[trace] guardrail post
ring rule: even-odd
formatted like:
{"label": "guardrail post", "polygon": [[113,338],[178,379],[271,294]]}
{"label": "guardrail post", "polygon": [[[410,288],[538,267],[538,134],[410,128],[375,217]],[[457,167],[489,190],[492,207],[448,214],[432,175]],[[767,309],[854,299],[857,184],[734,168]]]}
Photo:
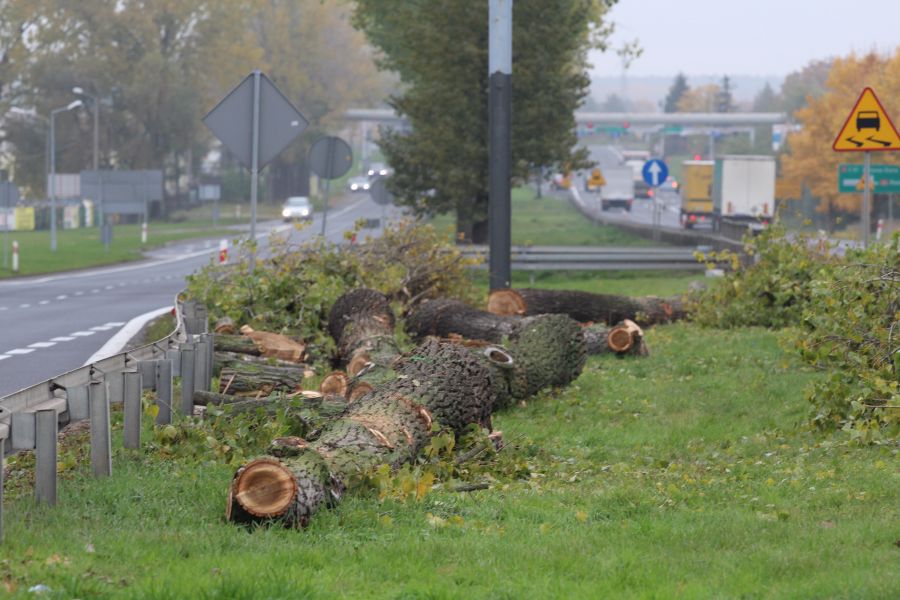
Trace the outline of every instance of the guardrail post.
{"label": "guardrail post", "polygon": [[210,390],[210,374],[208,368],[208,348],[207,337],[204,333],[198,336],[198,340],[195,345],[195,382],[194,386],[195,390],[206,391]]}
{"label": "guardrail post", "polygon": [[156,360],[142,360],[137,362],[137,370],[141,375],[142,389],[154,389],[156,382]]}
{"label": "guardrail post", "polygon": [[122,372],[118,371],[104,374],[104,378],[107,384],[106,391],[108,405],[122,403],[124,400],[124,382]]}
{"label": "guardrail post", "polygon": [[211,391],[211,381],[214,370],[214,360],[215,352],[214,348],[215,340],[215,333],[207,333],[207,345],[208,343],[207,352],[207,377],[210,382],[207,386],[207,391]]}
{"label": "guardrail post", "polygon": [[181,346],[181,414],[190,416],[193,412],[193,396],[195,388],[195,346],[191,343],[186,343]]}
{"label": "guardrail post", "polygon": [[179,377],[181,374],[181,368],[180,349],[176,348],[166,350],[165,358],[172,361],[172,373],[173,377]]}
{"label": "guardrail post", "polygon": [[56,410],[52,409],[36,410],[35,421],[35,500],[39,503],[45,503],[52,506],[57,503],[57,444],[58,418]]}
{"label": "guardrail post", "polygon": [[172,407],[173,391],[172,368],[172,361],[167,359],[156,361],[155,378],[155,385],[157,400],[157,405],[159,409],[156,420],[157,424],[170,424],[172,421]]}
{"label": "guardrail post", "polygon": [[124,447],[131,449],[140,449],[142,405],[141,401],[142,389],[140,372],[125,372],[123,376],[124,398]]}
{"label": "guardrail post", "polygon": [[76,386],[78,387],[66,388],[67,405],[70,422],[77,422],[89,418],[90,414],[88,391],[88,386]]}
{"label": "guardrail post", "polygon": [[3,543],[4,530],[3,515],[3,504],[4,482],[4,475],[5,469],[3,466],[5,459],[5,439],[0,439],[0,544]]}
{"label": "guardrail post", "polygon": [[103,477],[110,476],[112,471],[111,452],[110,419],[110,412],[107,397],[108,385],[105,380],[92,382],[89,387],[90,405],[90,451],[92,470],[95,477]]}

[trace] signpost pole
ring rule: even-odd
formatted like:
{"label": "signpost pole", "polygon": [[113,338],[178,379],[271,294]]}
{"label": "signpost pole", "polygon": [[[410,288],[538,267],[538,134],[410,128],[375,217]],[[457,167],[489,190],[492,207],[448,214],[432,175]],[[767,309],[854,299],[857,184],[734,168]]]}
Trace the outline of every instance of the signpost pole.
{"label": "signpost pole", "polygon": [[10,222],[10,198],[9,187],[3,176],[4,181],[2,182],[4,197],[4,232],[3,255],[3,267],[8,268],[8,251]]}
{"label": "signpost pole", "polygon": [[863,248],[868,248],[869,244],[870,226],[870,151],[864,152],[864,170],[863,177],[864,187],[862,212],[863,244]]}
{"label": "signpost pole", "polygon": [[252,126],[251,183],[251,209],[249,270],[251,274],[255,267],[255,252],[258,187],[259,135],[259,128],[260,112],[259,107],[261,70],[256,69],[253,73],[253,93]]}
{"label": "signpost pole", "polygon": [[491,290],[510,288],[511,281],[511,90],[512,62],[512,20],[513,0],[490,0],[489,7],[489,204],[488,216],[489,234],[489,281]]}
{"label": "signpost pole", "polygon": [[324,188],[324,199],[321,234],[324,238],[326,234],[326,228],[328,208],[331,175],[334,168],[334,164],[335,138],[329,137],[327,143],[327,154],[325,170],[329,177],[325,179]]}

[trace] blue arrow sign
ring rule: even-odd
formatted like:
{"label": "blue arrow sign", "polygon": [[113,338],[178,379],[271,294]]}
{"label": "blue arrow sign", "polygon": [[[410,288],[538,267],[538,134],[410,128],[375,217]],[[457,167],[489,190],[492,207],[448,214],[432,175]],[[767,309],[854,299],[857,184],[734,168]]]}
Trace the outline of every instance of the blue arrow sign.
{"label": "blue arrow sign", "polygon": [[667,166],[662,160],[656,159],[649,159],[644,165],[642,169],[642,175],[645,182],[650,186],[657,187],[663,184],[667,178],[669,171]]}

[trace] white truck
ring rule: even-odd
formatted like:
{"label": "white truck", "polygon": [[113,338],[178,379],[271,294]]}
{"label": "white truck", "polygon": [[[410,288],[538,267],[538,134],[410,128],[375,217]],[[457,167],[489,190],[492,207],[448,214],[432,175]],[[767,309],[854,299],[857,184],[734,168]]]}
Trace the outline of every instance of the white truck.
{"label": "white truck", "polygon": [[635,194],[635,189],[632,167],[624,166],[606,167],[602,173],[606,183],[600,188],[601,208],[604,211],[614,207],[623,208],[630,213]]}
{"label": "white truck", "polygon": [[773,220],[775,208],[775,187],[776,165],[773,156],[728,155],[716,158],[713,181],[713,206],[716,222],[720,226],[722,218],[733,221],[754,222],[765,225]]}

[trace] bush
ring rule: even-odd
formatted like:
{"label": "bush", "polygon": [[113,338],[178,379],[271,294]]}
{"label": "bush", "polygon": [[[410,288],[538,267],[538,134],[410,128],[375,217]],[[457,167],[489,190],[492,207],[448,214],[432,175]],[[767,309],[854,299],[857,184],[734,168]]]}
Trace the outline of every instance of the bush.
{"label": "bush", "polygon": [[896,250],[899,239],[896,235],[892,245],[877,244],[864,251],[849,251],[845,264],[834,270],[832,278],[815,282],[812,288],[812,296],[803,313],[803,326],[795,337],[795,343],[804,360],[818,368],[830,371],[827,378],[811,386],[806,396],[814,408],[813,422],[818,428],[826,430],[844,429],[863,442],[871,442],[886,436],[896,436],[900,422],[900,394],[898,390],[898,370],[900,366],[900,256]]}
{"label": "bush", "polygon": [[688,299],[688,309],[694,321],[705,326],[723,328],[746,326],[757,326],[776,328],[799,324],[804,310],[809,306],[815,281],[829,280],[838,259],[820,251],[816,244],[806,236],[787,237],[783,227],[775,225],[766,229],[756,236],[745,240],[745,250],[751,264],[742,266],[736,254],[727,251],[706,255],[705,259],[717,262],[726,261],[731,262],[733,270],[704,290],[694,291]]}
{"label": "bush", "polygon": [[[327,317],[332,305],[341,294],[356,287],[369,287],[387,294],[402,314],[421,301],[438,296],[472,300],[473,293],[468,271],[471,262],[431,226],[409,219],[389,226],[381,237],[358,244],[335,245],[318,238],[298,246],[290,246],[283,240],[272,240],[270,258],[259,262],[251,275],[245,259],[228,266],[211,264],[189,278],[188,294],[207,305],[212,321],[227,316],[238,326],[247,324],[255,329],[289,334],[303,338],[313,356],[324,356],[333,353],[333,343],[326,331]],[[355,240],[359,232],[358,228],[347,237]]]}

